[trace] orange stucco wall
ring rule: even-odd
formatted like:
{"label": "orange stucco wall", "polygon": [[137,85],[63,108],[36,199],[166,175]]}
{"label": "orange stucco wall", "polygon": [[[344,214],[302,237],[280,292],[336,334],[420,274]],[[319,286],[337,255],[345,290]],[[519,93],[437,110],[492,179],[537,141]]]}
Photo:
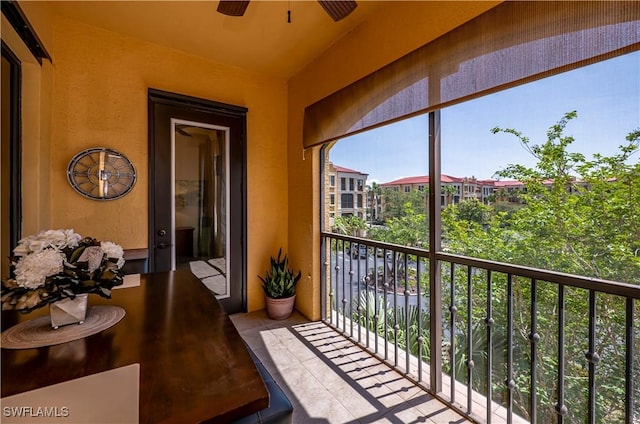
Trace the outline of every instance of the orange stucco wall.
{"label": "orange stucco wall", "polygon": [[[47,171],[40,175],[38,182],[49,186],[48,195],[34,208],[27,208],[24,214],[34,214],[38,210],[50,217],[47,228],[73,228],[81,234],[114,241],[126,248],[147,248],[148,217],[147,88],[154,88],[241,106],[248,107],[247,186],[248,241],[247,254],[248,310],[262,309],[265,303],[257,275],[267,267],[270,256],[288,241],[287,209],[286,138],[287,113],[286,81],[225,66],[177,51],[58,17],[50,17],[45,23],[38,17],[47,4],[37,3],[23,8],[38,32],[43,25],[43,32],[51,35],[46,46],[53,58],[51,95],[42,95],[43,101],[51,101],[50,111],[51,133],[39,135],[41,147],[35,156],[47,163]],[[131,193],[121,199],[105,202],[92,201],[77,194],[68,184],[65,172],[69,161],[78,151],[91,147],[107,147],[120,151],[129,157],[137,168],[138,181]],[[23,181],[23,193],[30,192],[31,182]],[[27,234],[42,228],[24,228],[23,233]]]}
{"label": "orange stucco wall", "polygon": [[[345,36],[288,81],[252,73],[206,60],[174,50],[51,15],[45,2],[21,2],[23,9],[53,57],[53,64],[45,63],[37,72],[37,85],[31,94],[35,127],[23,148],[37,170],[23,177],[23,192],[31,193],[25,201],[23,233],[28,234],[44,228],[73,228],[80,233],[117,242],[128,248],[147,248],[147,162],[147,91],[148,87],[248,107],[247,189],[248,237],[247,255],[248,301],[249,311],[263,308],[264,300],[257,275],[264,272],[272,255],[282,246],[290,255],[292,267],[302,269],[303,279],[298,286],[297,309],[310,319],[320,318],[319,201],[319,149],[302,150],[302,121],[305,107],[396,59],[496,5],[496,1],[416,2],[388,2],[371,14],[366,21]],[[75,193],[66,181],[65,171],[70,158],[82,149],[98,146],[109,147],[123,152],[135,163],[139,177],[135,189],[124,198],[109,202],[90,201]]]}
{"label": "orange stucco wall", "polygon": [[288,170],[290,219],[289,224],[289,246],[292,262],[300,266],[306,279],[298,286],[297,309],[309,318],[320,319],[320,213],[319,148],[310,149],[303,154],[302,139],[304,108],[313,103],[421,46],[500,3],[496,1],[410,2],[392,2],[374,13],[356,29],[340,40],[288,82]]}

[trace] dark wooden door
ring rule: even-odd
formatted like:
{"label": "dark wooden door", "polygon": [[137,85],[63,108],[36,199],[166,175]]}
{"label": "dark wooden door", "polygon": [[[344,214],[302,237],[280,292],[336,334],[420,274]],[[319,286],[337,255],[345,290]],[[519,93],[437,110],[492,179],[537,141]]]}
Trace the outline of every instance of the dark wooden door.
{"label": "dark wooden door", "polygon": [[[189,268],[208,285],[228,312],[232,313],[246,310],[246,157],[245,153],[246,135],[246,108],[150,89],[149,90],[149,272],[166,271],[178,268]],[[200,151],[195,160],[188,154],[180,152],[181,145],[193,144],[189,151]],[[199,274],[202,268],[211,269],[213,276],[205,278]],[[189,232],[191,246],[185,247],[185,232]],[[200,178],[184,177],[185,173],[198,174]],[[183,218],[186,212],[193,214],[192,218]]]}

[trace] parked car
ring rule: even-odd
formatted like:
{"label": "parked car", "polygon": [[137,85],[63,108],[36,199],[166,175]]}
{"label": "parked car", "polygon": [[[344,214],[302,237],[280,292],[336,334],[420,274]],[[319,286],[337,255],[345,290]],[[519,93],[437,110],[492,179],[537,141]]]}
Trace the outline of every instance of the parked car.
{"label": "parked car", "polygon": [[353,245],[351,249],[351,257],[355,259],[360,258],[367,258],[368,254],[368,250],[366,245],[362,244],[357,244],[359,245]]}
{"label": "parked car", "polygon": [[385,253],[385,249],[378,248],[377,250],[376,248],[377,256],[377,257],[382,258],[384,254],[384,257],[385,255],[387,260],[391,260],[393,259],[393,255],[392,251],[388,250],[386,250],[386,255]]}

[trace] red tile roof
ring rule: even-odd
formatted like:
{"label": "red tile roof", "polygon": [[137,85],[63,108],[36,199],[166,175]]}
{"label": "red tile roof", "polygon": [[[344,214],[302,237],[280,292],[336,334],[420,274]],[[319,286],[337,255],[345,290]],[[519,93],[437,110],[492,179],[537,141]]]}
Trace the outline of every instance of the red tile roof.
{"label": "red tile roof", "polygon": [[412,177],[406,177],[389,182],[380,184],[380,186],[405,185],[412,184],[429,184],[429,176],[414,176]]}
{"label": "red tile roof", "polygon": [[489,179],[485,179],[487,180],[477,180],[477,184],[485,186],[494,186],[497,181],[495,180]]}
{"label": "red tile roof", "polygon": [[450,175],[441,174],[441,182],[448,183],[463,182],[464,180],[464,178],[449,176]]}
{"label": "red tile roof", "polygon": [[[411,184],[429,184],[429,176],[414,176],[412,177],[406,177],[380,184],[382,186],[408,185]],[[441,174],[441,183],[452,183],[463,182],[464,178],[454,177],[445,174]]]}
{"label": "red tile roof", "polygon": [[517,187],[524,186],[524,185],[521,181],[513,180],[503,180],[501,181],[495,181],[494,186],[497,187]]}
{"label": "red tile roof", "polygon": [[334,164],[334,168],[335,168],[337,172],[350,173],[354,173],[364,175],[368,175],[368,174],[360,172],[361,171],[354,170],[347,168],[335,165]]}

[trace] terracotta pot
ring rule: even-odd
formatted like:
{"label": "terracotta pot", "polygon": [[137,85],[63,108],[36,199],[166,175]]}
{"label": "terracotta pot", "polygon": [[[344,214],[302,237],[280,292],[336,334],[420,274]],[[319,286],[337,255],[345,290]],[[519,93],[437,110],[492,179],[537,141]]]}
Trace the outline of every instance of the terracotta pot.
{"label": "terracotta pot", "polygon": [[292,313],[296,295],[294,294],[293,296],[286,298],[280,299],[276,299],[266,296],[266,308],[268,316],[272,319],[277,320],[283,320],[289,317]]}

